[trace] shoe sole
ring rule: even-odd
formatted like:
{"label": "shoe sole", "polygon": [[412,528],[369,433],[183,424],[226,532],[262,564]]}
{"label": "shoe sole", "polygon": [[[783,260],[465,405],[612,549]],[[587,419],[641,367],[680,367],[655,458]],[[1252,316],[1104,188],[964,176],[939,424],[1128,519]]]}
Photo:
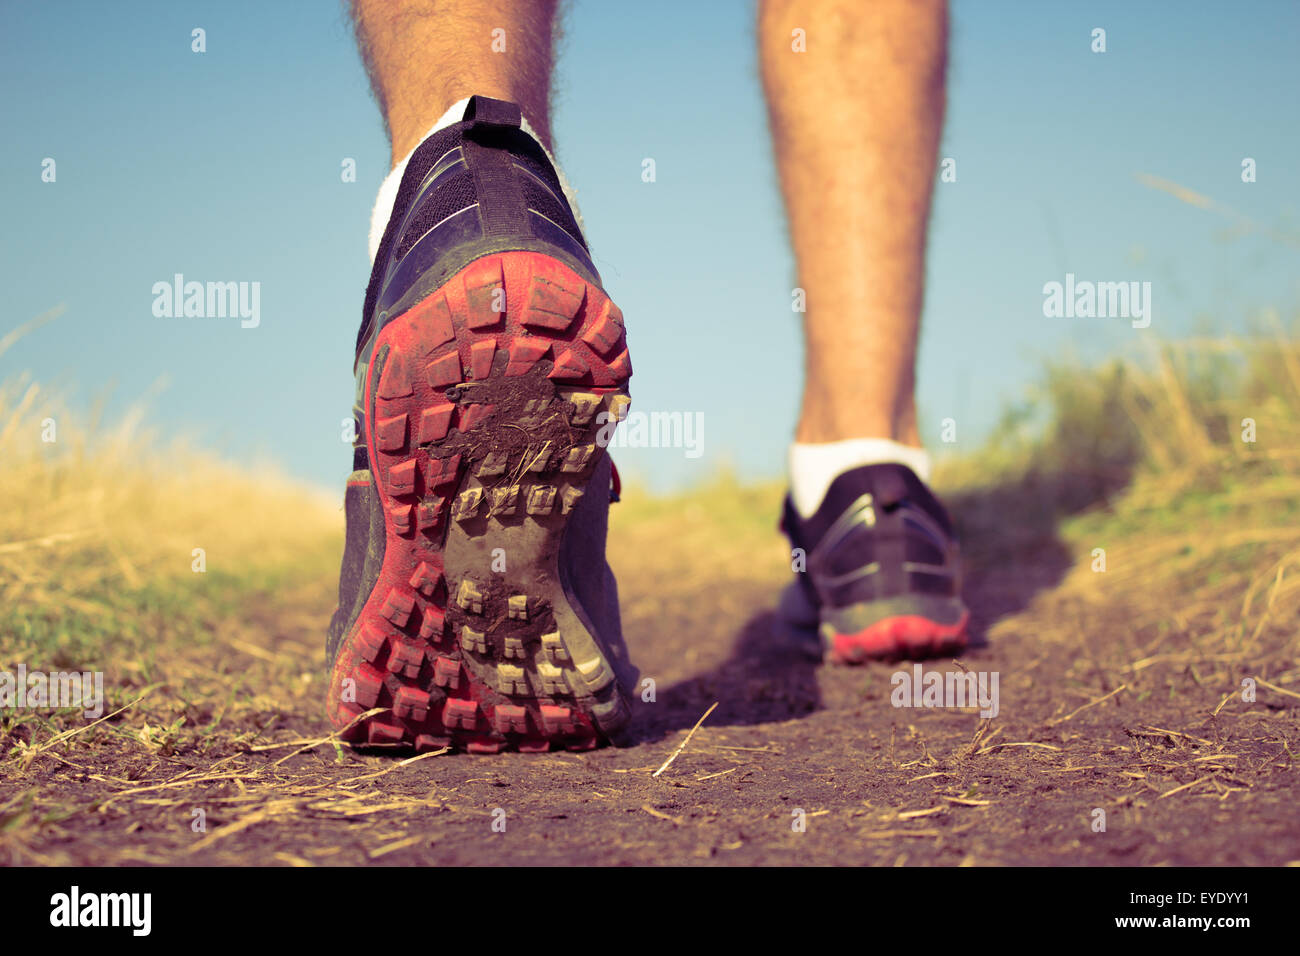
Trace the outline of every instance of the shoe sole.
{"label": "shoe sole", "polygon": [[828,659],[835,663],[852,665],[878,659],[920,659],[959,652],[965,649],[968,641],[967,630],[970,613],[964,610],[955,624],[944,624],[919,615],[907,614],[886,617],[855,633],[843,634],[825,626],[822,633]]}
{"label": "shoe sole", "polygon": [[[627,723],[631,709],[602,645],[566,587],[558,556],[566,524],[583,493],[608,494],[608,488],[587,489],[615,423],[626,415],[630,366],[621,313],[600,288],[544,253],[508,252],[478,258],[405,313],[388,321],[377,338],[366,377],[366,442],[375,488],[384,509],[385,551],[377,582],[340,648],[331,677],[329,717],[350,742],[424,750],[452,746],[479,753],[593,748]],[[361,714],[377,706],[389,711],[358,721]]]}

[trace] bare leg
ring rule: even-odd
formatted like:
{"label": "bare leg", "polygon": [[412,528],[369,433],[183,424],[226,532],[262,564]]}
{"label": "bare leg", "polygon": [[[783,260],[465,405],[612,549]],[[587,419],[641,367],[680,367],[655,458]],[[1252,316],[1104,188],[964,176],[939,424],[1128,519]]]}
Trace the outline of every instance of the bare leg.
{"label": "bare leg", "polygon": [[554,39],[556,0],[454,0],[351,0],[361,51],[390,136],[394,166],[408,154],[453,102],[476,93],[517,103],[547,149],[551,149],[549,98]]}
{"label": "bare leg", "polygon": [[[856,438],[884,438],[919,446],[914,399],[915,356],[922,296],[925,239],[944,103],[947,9],[943,0],[762,0],[759,16],[760,63],[800,284],[807,296],[805,389],[796,440],[808,444]],[[793,30],[805,30],[807,52],[792,51]]]}

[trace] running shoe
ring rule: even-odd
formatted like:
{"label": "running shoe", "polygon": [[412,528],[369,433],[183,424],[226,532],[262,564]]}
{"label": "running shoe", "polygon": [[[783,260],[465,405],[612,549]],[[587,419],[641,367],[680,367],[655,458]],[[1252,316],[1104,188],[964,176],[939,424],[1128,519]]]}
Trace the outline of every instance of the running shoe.
{"label": "running shoe", "polygon": [[357,441],[345,502],[347,527],[337,608],[328,633],[328,716],[345,741],[426,750],[448,746],[479,753],[593,748],[627,725],[636,677],[621,637],[616,584],[604,557],[612,474],[606,449],[613,427],[626,414],[631,371],[622,315],[605,291],[555,170],[540,145],[523,130],[517,105],[475,95],[460,122],[430,135],[408,163],[370,280],[355,352]]}
{"label": "running shoe", "polygon": [[855,663],[874,658],[918,658],[959,651],[966,646],[969,614],[961,598],[960,552],[950,518],[941,503],[911,469],[901,464],[884,463],[858,467],[836,477],[816,513],[805,519],[786,498],[782,527],[792,545],[797,579],[781,597],[780,616],[793,630],[817,630],[823,655],[836,663]]}

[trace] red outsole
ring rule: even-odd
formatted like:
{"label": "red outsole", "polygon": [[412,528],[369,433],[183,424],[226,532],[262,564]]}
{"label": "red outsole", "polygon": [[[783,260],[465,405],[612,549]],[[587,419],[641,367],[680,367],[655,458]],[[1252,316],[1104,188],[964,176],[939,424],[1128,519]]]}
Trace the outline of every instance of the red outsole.
{"label": "red outsole", "polygon": [[[452,387],[491,382],[511,388],[528,381],[545,409],[559,408],[551,396],[567,397],[565,427],[581,435],[600,407],[621,418],[631,371],[621,314],[601,289],[551,257],[531,252],[507,252],[479,258],[405,313],[389,321],[377,338],[367,373],[366,442],[374,480],[384,508],[385,554],[378,580],[341,647],[331,675],[327,712],[345,740],[366,745],[411,747],[423,751],[453,745],[473,753],[540,752],[555,746],[585,751],[602,737],[578,689],[591,690],[590,660],[578,665],[552,640],[541,648],[535,634],[511,645],[489,633],[501,621],[487,620],[476,632],[463,621],[492,595],[478,593],[467,575],[454,579],[443,564],[449,524],[516,514],[520,521],[569,514],[603,449],[590,444],[560,448],[536,470],[538,484],[471,484],[470,471],[486,474],[489,455],[434,454],[441,445],[469,435],[495,436],[506,425],[527,433],[517,422],[495,422],[496,405],[451,401]],[[511,611],[537,614],[541,606],[530,596],[514,596]],[[537,672],[549,675],[551,695],[535,693]],[[378,706],[386,711],[358,721],[363,713]],[[525,679],[519,665],[532,666]]]}
{"label": "red outsole", "polygon": [[970,615],[967,610],[956,624],[944,625],[918,615],[897,615],[880,620],[860,632],[848,635],[836,633],[830,636],[828,652],[833,662],[849,664],[859,663],[869,659],[917,659],[962,651],[967,645],[967,627]]}

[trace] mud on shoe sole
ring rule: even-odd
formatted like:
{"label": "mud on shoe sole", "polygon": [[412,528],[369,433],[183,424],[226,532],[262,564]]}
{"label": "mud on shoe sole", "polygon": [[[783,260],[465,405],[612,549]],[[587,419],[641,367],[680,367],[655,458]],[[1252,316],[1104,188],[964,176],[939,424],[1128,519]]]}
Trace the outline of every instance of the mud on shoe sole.
{"label": "mud on shoe sole", "polygon": [[[631,710],[610,663],[566,586],[558,557],[565,526],[583,494],[608,494],[608,488],[588,488],[615,423],[626,415],[631,370],[621,314],[601,289],[544,253],[506,252],[477,259],[408,311],[388,321],[376,341],[366,379],[366,442],[376,489],[384,508],[385,554],[377,582],[340,649],[331,677],[329,717],[350,742],[431,749],[451,745],[478,752],[590,749],[626,724]],[[389,711],[352,724],[362,713],[377,706]]]}

